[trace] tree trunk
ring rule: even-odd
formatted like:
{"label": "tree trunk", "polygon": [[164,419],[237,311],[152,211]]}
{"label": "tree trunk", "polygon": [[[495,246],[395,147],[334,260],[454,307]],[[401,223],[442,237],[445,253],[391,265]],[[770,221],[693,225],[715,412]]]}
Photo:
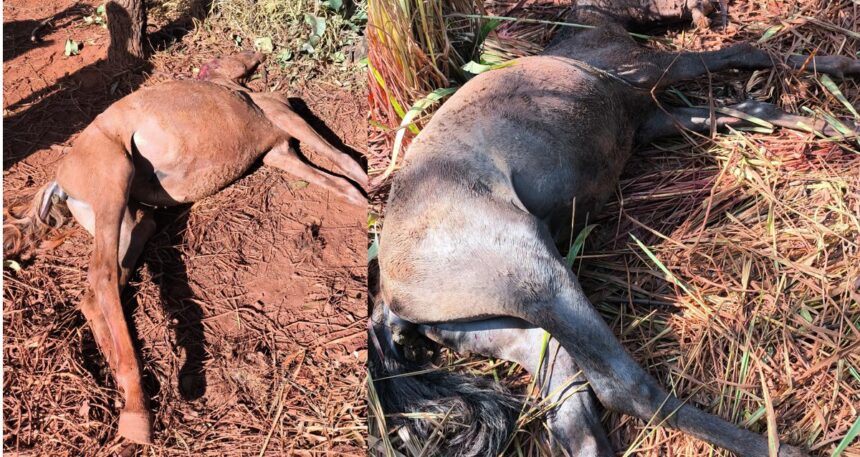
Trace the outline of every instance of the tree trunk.
{"label": "tree trunk", "polygon": [[146,8],[143,0],[109,0],[106,6],[107,23],[110,35],[110,45],[108,49],[108,61],[122,67],[130,66],[140,62],[145,58],[143,42],[146,28]]}

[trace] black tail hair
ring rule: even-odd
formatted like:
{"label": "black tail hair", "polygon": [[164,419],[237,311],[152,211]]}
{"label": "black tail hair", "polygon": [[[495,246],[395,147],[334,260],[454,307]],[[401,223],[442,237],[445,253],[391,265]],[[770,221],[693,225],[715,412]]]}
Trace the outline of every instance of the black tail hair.
{"label": "black tail hair", "polygon": [[[403,441],[411,441],[417,444],[419,449],[436,447],[428,454],[449,457],[496,457],[503,451],[513,430],[521,404],[512,394],[491,379],[465,375],[437,369],[430,364],[420,364],[407,360],[392,340],[389,327],[385,324],[383,305],[378,302],[372,311],[368,329],[368,365],[373,385],[382,407],[389,429],[399,428],[399,435]],[[432,419],[409,413],[424,413]]]}

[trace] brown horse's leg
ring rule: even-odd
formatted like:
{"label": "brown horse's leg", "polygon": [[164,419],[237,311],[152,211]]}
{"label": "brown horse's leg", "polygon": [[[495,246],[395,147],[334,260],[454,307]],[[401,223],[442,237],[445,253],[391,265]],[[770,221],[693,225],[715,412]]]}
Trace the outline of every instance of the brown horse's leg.
{"label": "brown horse's leg", "polygon": [[[120,413],[118,434],[137,443],[149,444],[151,434],[151,420],[141,383],[141,369],[124,315],[120,298],[121,269],[128,265],[121,265],[120,255],[124,256],[132,240],[133,225],[128,223],[130,215],[127,198],[134,171],[132,161],[122,145],[98,131],[85,131],[79,138],[75,149],[65,157],[58,170],[57,181],[73,201],[80,202],[91,209],[95,244],[88,274],[92,300],[84,300],[84,309],[97,334],[97,341],[112,362],[117,383],[124,395],[124,406]],[[104,320],[100,322],[95,310],[100,311]],[[105,337],[105,326],[110,339]]]}
{"label": "brown horse's leg", "polygon": [[287,108],[277,109],[266,109],[266,115],[272,123],[315,151],[333,162],[335,166],[343,175],[364,187],[367,185],[367,174],[363,167],[351,157],[333,146],[320,135],[300,116]]}
{"label": "brown horse's leg", "polygon": [[288,144],[284,143],[276,147],[263,157],[264,164],[283,170],[310,183],[324,187],[346,197],[349,202],[361,206],[366,206],[367,202],[365,197],[346,179],[332,175],[309,165],[302,160],[295,151],[290,148]]}
{"label": "brown horse's leg", "polygon": [[[120,286],[120,291],[125,287],[147,240],[151,237],[155,230],[155,224],[150,211],[141,209],[134,210],[130,207],[124,216],[119,253],[123,259],[121,267]],[[90,326],[97,344],[102,351],[112,371],[116,370],[117,362],[114,358],[112,339],[108,325],[97,303],[92,289],[88,288],[79,306]],[[74,218],[93,236],[95,221],[92,209],[86,202],[69,199],[67,205]]]}
{"label": "brown horse's leg", "polygon": [[90,281],[99,308],[102,312],[109,328],[113,344],[112,348],[116,361],[116,381],[124,393],[125,403],[119,418],[118,433],[132,441],[145,444],[149,443],[151,434],[150,415],[141,385],[141,368],[133,346],[131,336],[125,318],[119,294],[120,273],[118,253],[122,230],[122,221],[127,210],[124,199],[111,198],[94,204],[96,227],[95,250],[90,266]]}
{"label": "brown horse's leg", "polygon": [[[84,296],[79,305],[81,311],[88,323],[98,346],[100,348],[112,371],[115,370],[116,363],[112,349],[112,342],[109,328],[105,319],[95,300],[92,288],[88,287]],[[92,235],[94,234],[94,228],[95,224],[93,212],[89,204],[73,199],[68,199],[67,205],[74,218],[80,225]]]}
{"label": "brown horse's leg", "polygon": [[[113,320],[112,333],[114,337],[114,344],[120,357],[116,371],[118,384],[123,387],[126,399],[125,407],[120,413],[118,433],[129,440],[143,444],[149,444],[151,440],[152,419],[147,400],[141,384],[141,370],[138,356],[133,346],[120,302],[116,301],[108,305],[114,307],[110,310]],[[147,241],[155,233],[155,222],[147,210],[136,210],[131,206],[126,206],[121,227],[119,256],[120,262],[120,274],[119,283],[120,291],[125,286]]]}

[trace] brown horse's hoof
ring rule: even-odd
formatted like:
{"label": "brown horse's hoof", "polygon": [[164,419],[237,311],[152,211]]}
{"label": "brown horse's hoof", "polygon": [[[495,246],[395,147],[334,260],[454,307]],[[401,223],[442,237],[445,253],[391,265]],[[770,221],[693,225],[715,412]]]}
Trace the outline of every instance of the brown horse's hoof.
{"label": "brown horse's hoof", "polygon": [[128,411],[121,411],[120,414],[118,428],[118,434],[126,439],[139,444],[151,444],[151,423],[150,414],[146,412]]}

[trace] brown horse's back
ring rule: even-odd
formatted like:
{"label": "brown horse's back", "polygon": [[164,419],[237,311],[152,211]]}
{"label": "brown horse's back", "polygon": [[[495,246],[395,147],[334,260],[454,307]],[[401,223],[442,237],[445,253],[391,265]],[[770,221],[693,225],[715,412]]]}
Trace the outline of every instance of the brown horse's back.
{"label": "brown horse's back", "polygon": [[132,157],[135,167],[135,176],[131,191],[133,199],[153,205],[167,205],[194,201],[216,192],[240,176],[263,154],[284,138],[284,133],[274,127],[247,94],[208,82],[194,81],[173,81],[137,91],[115,103],[99,116],[83,132],[64,161],[75,161],[78,154],[97,155],[105,142],[119,143]]}

